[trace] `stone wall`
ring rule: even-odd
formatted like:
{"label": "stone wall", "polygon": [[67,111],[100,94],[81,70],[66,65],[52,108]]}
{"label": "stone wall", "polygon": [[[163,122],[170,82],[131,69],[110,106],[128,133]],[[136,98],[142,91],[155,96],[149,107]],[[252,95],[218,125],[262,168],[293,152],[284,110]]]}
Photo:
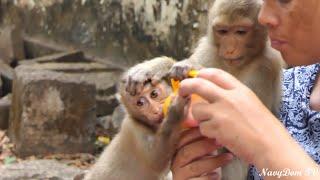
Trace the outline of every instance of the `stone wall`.
{"label": "stone wall", "polygon": [[120,65],[129,66],[144,59],[160,55],[166,55],[181,59],[189,55],[191,49],[196,43],[199,37],[206,30],[206,16],[209,3],[213,0],[103,0],[1,0],[0,19],[2,24],[13,24],[25,30],[27,35],[45,37],[60,44],[69,45],[84,50]]}

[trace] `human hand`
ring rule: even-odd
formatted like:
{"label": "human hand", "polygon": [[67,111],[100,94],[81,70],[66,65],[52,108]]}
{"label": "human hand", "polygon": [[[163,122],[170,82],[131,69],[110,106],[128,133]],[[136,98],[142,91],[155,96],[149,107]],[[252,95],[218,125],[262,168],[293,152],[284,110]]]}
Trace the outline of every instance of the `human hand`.
{"label": "human hand", "polygon": [[195,93],[199,95],[209,102],[207,103],[197,103],[192,106],[192,113],[195,119],[199,121],[199,126],[201,134],[209,138],[216,138],[218,142],[222,144],[235,154],[247,162],[252,163],[257,160],[259,156],[267,151],[266,149],[274,148],[272,147],[276,144],[270,142],[270,139],[279,139],[279,146],[282,143],[279,137],[288,137],[286,130],[282,126],[282,125],[262,103],[252,91],[231,75],[221,70],[215,69],[204,69],[199,72],[198,78],[187,79],[181,82],[179,94],[184,97]]}
{"label": "human hand", "polygon": [[232,160],[233,156],[231,153],[227,153],[216,156],[214,154],[218,148],[221,148],[221,145],[217,144],[217,141],[203,137],[200,132],[198,128],[193,128],[183,132],[180,141],[178,145],[178,149],[176,155],[173,160],[171,168],[174,180],[213,180],[217,180],[221,178],[220,167],[227,164]]}
{"label": "human hand", "polygon": [[[199,72],[198,78],[188,79],[182,81],[180,88],[179,95],[185,97],[195,93],[199,95],[207,101],[206,103],[200,103],[193,105],[192,112],[195,119],[199,120],[199,126],[201,134],[210,138],[214,138],[220,143],[237,156],[248,163],[253,164],[261,171],[266,168],[272,170],[278,170],[289,169],[297,171],[304,172],[306,167],[317,169],[318,166],[290,135],[281,123],[262,103],[254,93],[239,81],[229,74],[221,70],[215,69],[204,69]],[[291,179],[320,179],[320,173],[315,176],[295,176],[289,178]],[[264,179],[277,179],[277,176],[268,176]]]}

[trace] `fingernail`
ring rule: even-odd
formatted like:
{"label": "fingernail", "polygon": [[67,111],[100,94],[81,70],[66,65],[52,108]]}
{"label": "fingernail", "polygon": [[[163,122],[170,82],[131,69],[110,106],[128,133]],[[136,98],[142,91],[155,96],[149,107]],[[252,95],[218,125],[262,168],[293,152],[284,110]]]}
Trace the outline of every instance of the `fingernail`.
{"label": "fingernail", "polygon": [[218,180],[220,176],[219,175],[218,173],[213,173],[211,176],[212,179],[214,180]]}
{"label": "fingernail", "polygon": [[226,156],[226,160],[229,160],[227,161],[232,160],[233,160],[234,156],[232,153],[227,153]]}
{"label": "fingernail", "polygon": [[222,147],[223,146],[220,142],[216,141],[215,142],[216,146]]}

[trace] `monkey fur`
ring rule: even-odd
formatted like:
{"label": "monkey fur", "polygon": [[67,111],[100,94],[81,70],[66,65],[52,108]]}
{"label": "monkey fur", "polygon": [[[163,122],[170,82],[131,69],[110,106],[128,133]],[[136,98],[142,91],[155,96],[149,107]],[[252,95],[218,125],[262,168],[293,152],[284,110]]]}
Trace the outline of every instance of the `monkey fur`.
{"label": "monkey fur", "polygon": [[[267,108],[277,115],[279,109],[281,96],[281,77],[283,62],[280,53],[272,49],[268,40],[266,28],[259,25],[257,17],[261,6],[261,1],[257,0],[215,0],[209,14],[209,21],[207,35],[200,40],[199,44],[189,59],[176,63],[171,70],[171,76],[180,79],[186,78],[186,74],[190,69],[213,68],[218,68],[227,71],[253,90]],[[247,179],[248,165],[236,157],[230,164],[222,168],[222,180],[243,180]],[[221,152],[226,152],[226,149],[222,149]]]}
{"label": "monkey fur", "polygon": [[[142,88],[139,94],[132,95],[126,91],[125,85],[120,85],[120,90],[121,100],[126,109],[127,113],[122,125],[120,131],[112,141],[110,145],[105,149],[96,163],[88,173],[84,180],[143,180],[165,180],[169,170],[169,165],[179,138],[179,133],[181,129],[181,121],[183,120],[184,108],[186,104],[186,100],[180,97],[175,97],[169,108],[168,116],[163,118],[162,111],[162,105],[165,98],[169,96],[172,90],[166,81],[162,80],[153,86],[150,81]],[[158,62],[160,58],[153,60]],[[168,66],[168,71],[171,66]],[[172,60],[167,58],[168,61]]]}

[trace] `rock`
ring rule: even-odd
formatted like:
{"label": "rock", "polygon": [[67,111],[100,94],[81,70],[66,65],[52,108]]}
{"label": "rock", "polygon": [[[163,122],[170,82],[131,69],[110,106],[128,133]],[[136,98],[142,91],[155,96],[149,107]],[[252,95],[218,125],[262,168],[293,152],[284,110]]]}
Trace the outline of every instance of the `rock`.
{"label": "rock", "polygon": [[119,105],[114,111],[112,115],[112,123],[114,127],[115,128],[119,130],[121,126],[123,120],[124,120],[126,112],[125,107],[124,109],[123,105]]}
{"label": "rock", "polygon": [[2,91],[3,95],[5,95],[9,93],[11,93],[12,87],[12,83],[14,76],[15,73],[13,68],[12,68],[8,65],[0,61],[0,78],[2,79],[3,83]]}
{"label": "rock", "polygon": [[24,48],[23,43],[21,31],[19,28],[12,26],[6,26],[1,28],[0,33],[0,59],[2,59],[5,63],[10,64],[14,61],[16,60],[20,60],[25,58]]}
{"label": "rock", "polygon": [[125,110],[123,106],[121,105],[119,105],[114,111],[112,115],[104,116],[97,118],[97,122],[100,127],[104,128],[107,133],[108,136],[113,137],[119,132],[121,125],[122,122],[125,117]]}
{"label": "rock", "polygon": [[[103,72],[116,73],[121,70],[118,69],[113,67],[108,67],[105,65],[100,63],[94,62],[76,62],[78,63],[70,62],[64,62],[60,63],[54,62],[50,62],[52,63],[44,63],[30,64],[30,67],[34,69],[42,69],[55,71],[69,73],[84,73]],[[113,79],[113,78],[114,77],[110,78]]]}
{"label": "rock", "polygon": [[84,53],[81,51],[76,50],[76,51],[65,52],[53,54],[52,55],[42,56],[37,58],[20,61],[18,62],[20,65],[23,64],[30,64],[39,63],[58,62],[84,62],[89,61],[84,57]]}
{"label": "rock", "polygon": [[33,58],[42,57],[40,56],[45,56],[57,53],[61,53],[67,49],[62,49],[61,47],[56,44],[47,42],[41,38],[33,38],[26,35],[24,35],[23,39],[25,48],[26,56],[28,59]]}
{"label": "rock", "polygon": [[[190,53],[191,47],[196,45],[201,35],[206,31],[207,25],[207,11],[212,0],[182,0],[168,1],[150,0],[146,1],[128,0],[73,0],[71,4],[69,0],[6,0],[0,8],[1,12],[0,20],[3,22],[21,25],[28,36],[44,36],[62,44],[67,45],[71,45],[77,49],[82,49],[90,51],[101,57],[109,57],[110,60],[115,63],[128,66],[143,60],[162,55],[172,56],[178,59],[185,59]],[[28,45],[26,45],[27,52],[31,52],[41,51],[40,47],[32,48]],[[46,45],[46,40],[42,42]]]}
{"label": "rock", "polygon": [[20,66],[16,68],[16,76],[13,82],[13,87],[12,104],[10,113],[9,132],[9,136],[16,146],[16,151],[19,156],[40,155],[51,153],[79,153],[92,152],[94,141],[94,129],[96,114],[96,99],[95,101],[96,90],[95,86],[75,77],[62,73],[39,69],[29,66]]}
{"label": "rock", "polygon": [[11,94],[10,94],[5,97],[1,99],[0,100],[0,129],[2,129],[3,130],[8,128],[9,116],[10,109],[11,105]]}
{"label": "rock", "polygon": [[28,161],[25,161],[20,163],[7,165],[0,167],[0,180],[56,180],[71,180],[79,174],[81,174],[84,172],[82,170],[74,167],[68,166],[66,165],[53,160],[32,160]]}
{"label": "rock", "polygon": [[33,69],[42,70],[48,70],[60,72],[64,72],[66,77],[71,77],[88,83],[96,86],[97,116],[103,116],[111,114],[116,106],[119,104],[117,100],[114,95],[116,92],[116,84],[119,80],[122,73],[122,71],[118,69],[113,67],[109,67],[103,64],[94,62],[81,62],[77,63],[52,63],[32,64],[28,66]]}
{"label": "rock", "polygon": [[116,99],[114,95],[108,96],[102,96],[98,94],[96,98],[97,106],[97,116],[103,116],[111,114],[114,110],[119,104],[118,100]]}
{"label": "rock", "polygon": [[97,119],[97,124],[107,130],[110,130],[108,129],[113,128],[112,119],[112,115],[107,115],[109,116],[105,116],[99,117]]}

